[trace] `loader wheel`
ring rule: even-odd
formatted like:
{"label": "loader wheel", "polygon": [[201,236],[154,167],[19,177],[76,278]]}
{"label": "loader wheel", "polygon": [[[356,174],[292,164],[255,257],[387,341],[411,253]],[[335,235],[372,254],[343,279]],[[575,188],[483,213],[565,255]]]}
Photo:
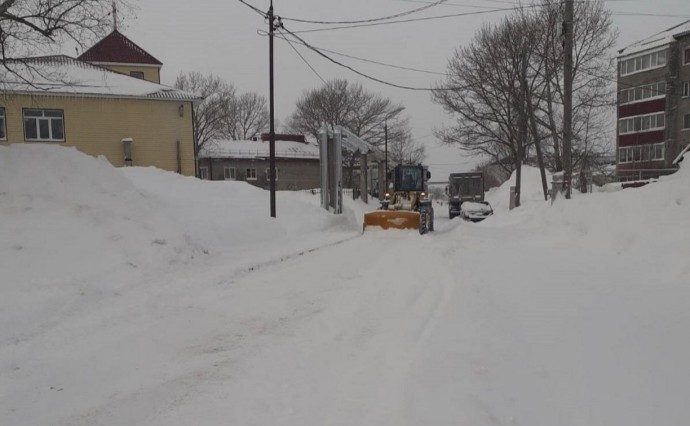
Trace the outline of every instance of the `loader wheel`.
{"label": "loader wheel", "polygon": [[434,217],[433,208],[429,213],[429,231],[434,231]]}

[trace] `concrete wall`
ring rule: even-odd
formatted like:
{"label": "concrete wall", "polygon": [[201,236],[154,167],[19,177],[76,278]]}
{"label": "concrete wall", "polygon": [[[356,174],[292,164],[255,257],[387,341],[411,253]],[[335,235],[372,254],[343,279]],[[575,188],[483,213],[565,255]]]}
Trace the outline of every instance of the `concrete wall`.
{"label": "concrete wall", "polygon": [[[81,152],[95,156],[103,155],[115,166],[124,166],[122,138],[133,138],[132,154],[133,166],[153,166],[191,176],[195,175],[193,136],[192,105],[190,101],[171,101],[136,99],[95,98],[56,96],[46,96],[8,95],[0,98],[0,106],[5,108],[7,140],[0,143],[4,144],[19,143],[46,143],[75,147]],[[63,111],[65,136],[64,141],[54,142],[39,142],[25,141],[22,110],[26,108],[45,109],[57,109]],[[180,105],[184,109],[180,117]],[[178,159],[178,141],[180,146]]]}
{"label": "concrete wall", "polygon": [[[269,166],[269,159],[199,159],[199,167],[205,167],[208,171],[209,180],[225,180],[224,171],[225,167],[235,167],[235,180],[244,181],[261,188],[269,189],[269,182],[267,170]],[[320,164],[319,159],[288,159],[276,158],[277,177],[276,190],[295,190],[320,188]],[[247,179],[246,169],[256,169],[256,179]]]}

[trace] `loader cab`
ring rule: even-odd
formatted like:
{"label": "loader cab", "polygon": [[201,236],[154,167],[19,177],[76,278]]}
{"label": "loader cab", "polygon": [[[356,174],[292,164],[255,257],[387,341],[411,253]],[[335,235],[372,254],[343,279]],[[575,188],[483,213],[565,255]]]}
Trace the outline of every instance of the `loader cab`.
{"label": "loader cab", "polygon": [[394,191],[399,192],[418,192],[425,191],[426,187],[426,182],[430,177],[430,172],[421,165],[397,165],[393,171],[392,179],[394,186]]}

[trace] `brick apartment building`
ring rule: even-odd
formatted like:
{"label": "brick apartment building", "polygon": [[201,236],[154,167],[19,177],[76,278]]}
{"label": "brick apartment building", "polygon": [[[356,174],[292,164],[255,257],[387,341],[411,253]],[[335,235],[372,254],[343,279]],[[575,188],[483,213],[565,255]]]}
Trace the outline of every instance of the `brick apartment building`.
{"label": "brick apartment building", "polygon": [[619,51],[618,61],[617,156],[616,173],[621,180],[647,179],[670,173],[675,166],[674,161],[682,150],[690,144],[690,21],[685,22],[630,45]]}

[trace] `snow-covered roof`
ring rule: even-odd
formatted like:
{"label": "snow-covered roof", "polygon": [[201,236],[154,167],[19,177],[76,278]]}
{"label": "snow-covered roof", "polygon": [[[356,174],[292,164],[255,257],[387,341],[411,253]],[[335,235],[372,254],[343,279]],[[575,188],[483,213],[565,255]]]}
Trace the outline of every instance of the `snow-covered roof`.
{"label": "snow-covered roof", "polygon": [[672,42],[677,38],[685,35],[690,34],[690,20],[689,20],[682,23],[638,41],[618,51],[620,58],[636,53],[661,47],[667,45]]}
{"label": "snow-covered roof", "polygon": [[[247,140],[216,140],[203,147],[200,152],[200,158],[269,158],[269,142],[259,140],[255,141]],[[277,140],[275,143],[275,154],[277,158],[285,158],[318,159],[320,155],[318,144]]]}
{"label": "snow-covered roof", "polygon": [[101,97],[122,97],[145,98],[168,100],[201,100],[198,95],[155,83],[121,74],[65,55],[59,55],[8,61],[6,65],[15,73],[0,68],[0,79],[4,91],[17,93],[75,95]]}

